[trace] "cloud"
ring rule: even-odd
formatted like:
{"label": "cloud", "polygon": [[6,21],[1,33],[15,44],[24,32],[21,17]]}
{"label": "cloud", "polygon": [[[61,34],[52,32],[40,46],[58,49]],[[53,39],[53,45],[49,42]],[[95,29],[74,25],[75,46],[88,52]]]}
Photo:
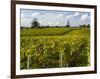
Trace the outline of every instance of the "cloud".
{"label": "cloud", "polygon": [[81,13],[77,12],[72,15],[74,16],[79,16],[80,14]]}
{"label": "cloud", "polygon": [[[47,13],[45,14],[40,16],[39,14],[38,19],[40,23],[40,24],[45,25],[56,25],[63,22],[60,21],[64,20],[64,14],[58,13],[59,14],[55,13]],[[56,16],[55,17],[55,15],[56,15]]]}
{"label": "cloud", "polygon": [[67,19],[71,19],[80,15],[80,13],[78,12],[75,13],[64,18]]}
{"label": "cloud", "polygon": [[41,13],[36,12],[31,15],[33,17],[39,15]]}
{"label": "cloud", "polygon": [[60,19],[58,18],[63,18],[63,14],[60,14],[56,15],[56,19],[57,18]]}
{"label": "cloud", "polygon": [[85,14],[81,16],[82,21],[83,20],[88,19],[88,15],[86,14]]}
{"label": "cloud", "polygon": [[26,27],[31,25],[32,19],[25,19],[25,18],[21,20],[21,26],[25,26]]}
{"label": "cloud", "polygon": [[70,16],[65,17],[65,19],[73,18],[73,15],[68,15]]}
{"label": "cloud", "polygon": [[61,22],[57,21],[56,20],[55,25],[59,25],[60,23]]}
{"label": "cloud", "polygon": [[[44,15],[45,18],[58,19],[59,19],[63,18],[63,14],[58,14],[52,13],[48,13]],[[56,16],[55,17],[55,15],[56,15]]]}
{"label": "cloud", "polygon": [[[71,12],[69,11],[63,12],[59,11],[61,12],[57,11],[46,11],[42,10],[44,11],[32,10],[27,10],[23,12],[22,10],[21,17],[21,25],[24,26],[30,26],[33,19],[34,20],[36,17],[37,19],[41,25],[45,26],[46,25],[57,26],[55,25],[59,26],[63,26],[66,25],[68,20],[70,21],[70,25],[73,26],[77,26],[84,23],[85,24],[89,23],[88,24],[90,23],[89,17],[90,17],[89,13],[81,12],[73,12],[75,11]],[[87,20],[84,20],[85,19]]]}

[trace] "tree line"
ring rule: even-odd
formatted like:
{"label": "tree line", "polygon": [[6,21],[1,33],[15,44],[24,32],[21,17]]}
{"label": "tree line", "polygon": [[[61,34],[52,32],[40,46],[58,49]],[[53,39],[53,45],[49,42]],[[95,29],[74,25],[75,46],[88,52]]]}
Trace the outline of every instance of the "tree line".
{"label": "tree line", "polygon": [[[42,27],[37,19],[36,17],[31,23],[31,28],[45,28],[50,27],[48,28],[53,27],[61,27],[63,26],[56,26],[58,25],[54,26],[49,26],[51,25],[43,26],[42,24]],[[90,27],[90,24],[86,24],[88,25],[85,24],[78,26],[83,28],[87,27]],[[69,20],[66,25],[64,27],[71,27],[70,24]],[[21,27],[22,29],[26,27]],[[26,28],[28,28],[27,26]]]}
{"label": "tree line", "polygon": [[[45,26],[40,26],[40,25],[39,21],[35,18],[32,22],[31,24],[31,28],[35,28],[46,27],[50,27],[49,25]],[[69,20],[66,26],[65,24],[65,27],[70,27]],[[56,27],[61,27],[59,26],[55,26]],[[52,25],[51,28],[52,27],[53,27]]]}

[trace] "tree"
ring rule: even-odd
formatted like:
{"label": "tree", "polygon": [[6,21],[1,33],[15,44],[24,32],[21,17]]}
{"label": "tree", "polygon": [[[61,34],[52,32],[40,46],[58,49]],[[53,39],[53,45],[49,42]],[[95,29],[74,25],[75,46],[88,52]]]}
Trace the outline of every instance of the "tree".
{"label": "tree", "polygon": [[31,25],[32,23],[31,28],[37,27],[40,27],[40,24],[36,18],[32,21]]}
{"label": "tree", "polygon": [[90,27],[90,24],[87,24],[87,27]]}
{"label": "tree", "polygon": [[69,19],[66,26],[66,27],[70,27]]}
{"label": "tree", "polygon": [[90,25],[90,24],[85,25],[87,24],[82,24],[84,25],[80,25],[80,27],[85,28],[87,28],[88,27],[89,29]]}

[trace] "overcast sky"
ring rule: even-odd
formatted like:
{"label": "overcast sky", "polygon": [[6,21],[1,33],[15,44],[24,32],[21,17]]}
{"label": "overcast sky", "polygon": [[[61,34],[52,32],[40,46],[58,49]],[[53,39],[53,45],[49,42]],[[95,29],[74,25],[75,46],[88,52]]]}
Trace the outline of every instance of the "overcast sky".
{"label": "overcast sky", "polygon": [[78,26],[84,24],[90,24],[90,13],[88,12],[83,12],[69,11],[60,11],[46,10],[42,10],[28,9],[21,9],[21,16],[20,14],[21,20],[21,26],[23,26],[30,27],[31,25],[32,19],[33,21],[36,17],[37,19],[38,20],[40,24],[46,26],[44,25],[57,26],[62,26],[67,25],[68,19],[71,26]]}

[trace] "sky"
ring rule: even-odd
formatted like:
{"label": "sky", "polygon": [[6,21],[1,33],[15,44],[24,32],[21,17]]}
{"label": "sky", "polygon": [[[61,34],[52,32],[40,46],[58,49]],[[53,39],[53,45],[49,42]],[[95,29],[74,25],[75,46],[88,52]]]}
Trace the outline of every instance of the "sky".
{"label": "sky", "polygon": [[80,12],[76,11],[78,12],[74,11],[65,11],[51,10],[44,10],[30,9],[21,9],[20,11],[21,25],[22,26],[26,27],[30,27],[32,22],[36,17],[41,26],[43,25],[44,26],[48,26],[46,25],[53,26],[63,26],[67,25],[68,20],[70,25],[71,26],[73,27],[74,26],[78,27],[79,25],[86,24],[90,24],[90,12]]}

